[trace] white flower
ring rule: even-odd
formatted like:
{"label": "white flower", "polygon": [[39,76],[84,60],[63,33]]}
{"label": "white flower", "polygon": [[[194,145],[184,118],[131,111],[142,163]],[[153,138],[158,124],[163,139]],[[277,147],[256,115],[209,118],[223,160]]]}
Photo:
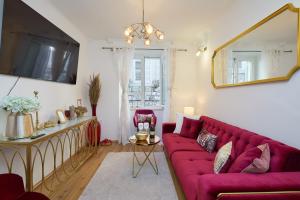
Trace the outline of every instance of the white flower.
{"label": "white flower", "polygon": [[4,110],[13,112],[14,113],[24,113],[22,114],[38,111],[40,108],[40,104],[38,100],[39,99],[34,98],[24,97],[19,97],[5,96],[0,102],[0,108],[4,109]]}

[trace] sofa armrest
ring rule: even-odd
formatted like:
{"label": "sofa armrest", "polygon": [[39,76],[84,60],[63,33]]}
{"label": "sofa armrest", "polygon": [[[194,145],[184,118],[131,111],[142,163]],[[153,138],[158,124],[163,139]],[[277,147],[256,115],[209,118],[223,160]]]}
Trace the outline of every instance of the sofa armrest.
{"label": "sofa armrest", "polygon": [[169,133],[173,133],[176,127],[176,123],[172,123],[168,122],[169,123],[163,123],[162,126],[162,134]]}
{"label": "sofa armrest", "polygon": [[[235,196],[235,200],[244,199],[248,198],[244,198],[251,193],[251,197],[256,200],[260,200],[259,197],[263,194],[267,193],[281,195],[277,192],[290,191],[300,191],[300,172],[279,172],[277,173],[254,174],[238,173],[227,173],[216,175],[218,174],[208,174],[199,176],[197,188],[197,195],[199,199],[204,200],[227,200],[229,196]],[[292,192],[296,194],[299,195],[297,192]],[[267,198],[262,198],[265,200]],[[240,197],[237,195],[241,195]]]}

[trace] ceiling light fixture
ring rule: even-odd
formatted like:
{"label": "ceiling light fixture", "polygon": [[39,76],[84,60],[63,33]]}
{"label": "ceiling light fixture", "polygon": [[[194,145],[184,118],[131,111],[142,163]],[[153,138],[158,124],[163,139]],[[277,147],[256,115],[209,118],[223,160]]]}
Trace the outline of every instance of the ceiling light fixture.
{"label": "ceiling light fixture", "polygon": [[151,39],[153,35],[159,40],[163,40],[164,38],[164,33],[160,30],[148,22],[145,22],[144,18],[144,0],[142,0],[143,3],[142,8],[143,6],[142,13],[142,22],[140,23],[136,23],[129,26],[125,29],[124,34],[126,37],[126,39],[127,43],[132,44],[134,40],[135,37],[139,38],[144,40],[144,44],[148,47],[151,43]]}
{"label": "ceiling light fixture", "polygon": [[206,45],[205,47],[198,48],[196,52],[196,56],[199,57],[201,54],[202,53],[206,51],[207,49]]}

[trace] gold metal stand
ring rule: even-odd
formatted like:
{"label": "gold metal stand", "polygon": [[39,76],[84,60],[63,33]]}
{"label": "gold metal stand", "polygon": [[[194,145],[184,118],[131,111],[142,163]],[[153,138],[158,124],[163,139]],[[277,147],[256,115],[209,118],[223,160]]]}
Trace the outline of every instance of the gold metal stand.
{"label": "gold metal stand", "polygon": [[[136,150],[136,145],[133,145],[133,163],[132,174],[133,178],[136,178],[139,174],[141,170],[144,166],[147,161],[149,162],[153,169],[156,175],[159,173],[157,164],[154,152],[156,145],[153,145],[150,150],[151,151],[147,152],[143,151],[144,155],[145,155],[145,159],[141,162],[139,160],[136,154],[135,148]],[[135,160],[136,160],[139,166],[137,172],[135,172]],[[149,157],[150,157],[151,153],[153,155],[154,163],[154,165],[152,162]]]}
{"label": "gold metal stand", "polygon": [[[60,125],[56,127],[46,129],[38,132],[37,134],[45,134],[44,136],[34,139],[27,138],[11,141],[5,138],[0,138],[0,164],[5,165],[8,173],[15,173],[14,168],[18,167],[18,173],[21,170],[17,162],[21,162],[24,169],[26,188],[27,191],[34,191],[38,186],[41,192],[49,196],[54,193],[55,183],[60,184],[69,177],[89,159],[93,154],[97,153],[97,137],[96,133],[97,125],[95,117],[83,117],[75,120],[69,121],[65,124]],[[94,135],[88,135],[88,129],[91,123]],[[33,177],[38,174],[40,174],[41,180],[36,180],[34,185]],[[52,177],[52,183],[49,185],[49,181],[45,181],[49,175]],[[88,141],[94,141],[93,145]],[[63,171],[59,175],[58,170]],[[70,167],[65,166],[67,162]],[[50,170],[48,166],[52,166]]]}
{"label": "gold metal stand", "polygon": [[[149,163],[152,167],[156,175],[160,174],[159,173],[159,172],[156,159],[155,156],[155,150],[154,152],[156,145],[160,142],[160,138],[157,136],[155,136],[155,138],[153,142],[150,142],[149,137],[144,141],[137,141],[135,137],[136,136],[134,136],[130,138],[129,141],[132,145],[133,151],[133,156],[132,163],[133,161],[132,173],[132,177],[135,178],[138,176],[141,170],[145,165],[148,160]],[[142,162],[138,159],[136,152],[136,147],[137,145],[142,147],[145,158]],[[135,166],[135,162],[137,162],[138,166],[138,168],[136,172]],[[153,157],[153,161],[150,160],[150,159],[151,153]],[[147,150],[151,149],[149,150],[151,151],[145,151],[146,147],[147,149]],[[153,162],[154,160],[154,164]]]}

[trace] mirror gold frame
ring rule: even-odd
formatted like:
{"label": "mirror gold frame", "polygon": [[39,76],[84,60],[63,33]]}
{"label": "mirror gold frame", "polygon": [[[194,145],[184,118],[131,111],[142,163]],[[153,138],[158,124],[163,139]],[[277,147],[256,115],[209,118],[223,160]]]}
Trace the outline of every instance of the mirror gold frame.
{"label": "mirror gold frame", "polygon": [[[262,20],[232,39],[221,46],[214,51],[212,58],[211,78],[211,82],[215,89],[216,88],[234,87],[236,86],[251,85],[255,84],[266,83],[282,81],[288,81],[296,71],[300,69],[300,9],[295,7],[294,6],[293,4],[289,3],[284,6],[267,17]],[[215,78],[214,71],[215,70],[214,63],[214,59],[219,51],[233,43],[244,36],[245,35],[253,31],[264,24],[282,13],[287,10],[292,11],[292,12],[296,12],[298,15],[298,22],[297,27],[298,25],[297,44],[297,64],[289,71],[287,75],[273,78],[265,79],[258,80],[245,82],[232,84],[216,85],[214,78]]]}

